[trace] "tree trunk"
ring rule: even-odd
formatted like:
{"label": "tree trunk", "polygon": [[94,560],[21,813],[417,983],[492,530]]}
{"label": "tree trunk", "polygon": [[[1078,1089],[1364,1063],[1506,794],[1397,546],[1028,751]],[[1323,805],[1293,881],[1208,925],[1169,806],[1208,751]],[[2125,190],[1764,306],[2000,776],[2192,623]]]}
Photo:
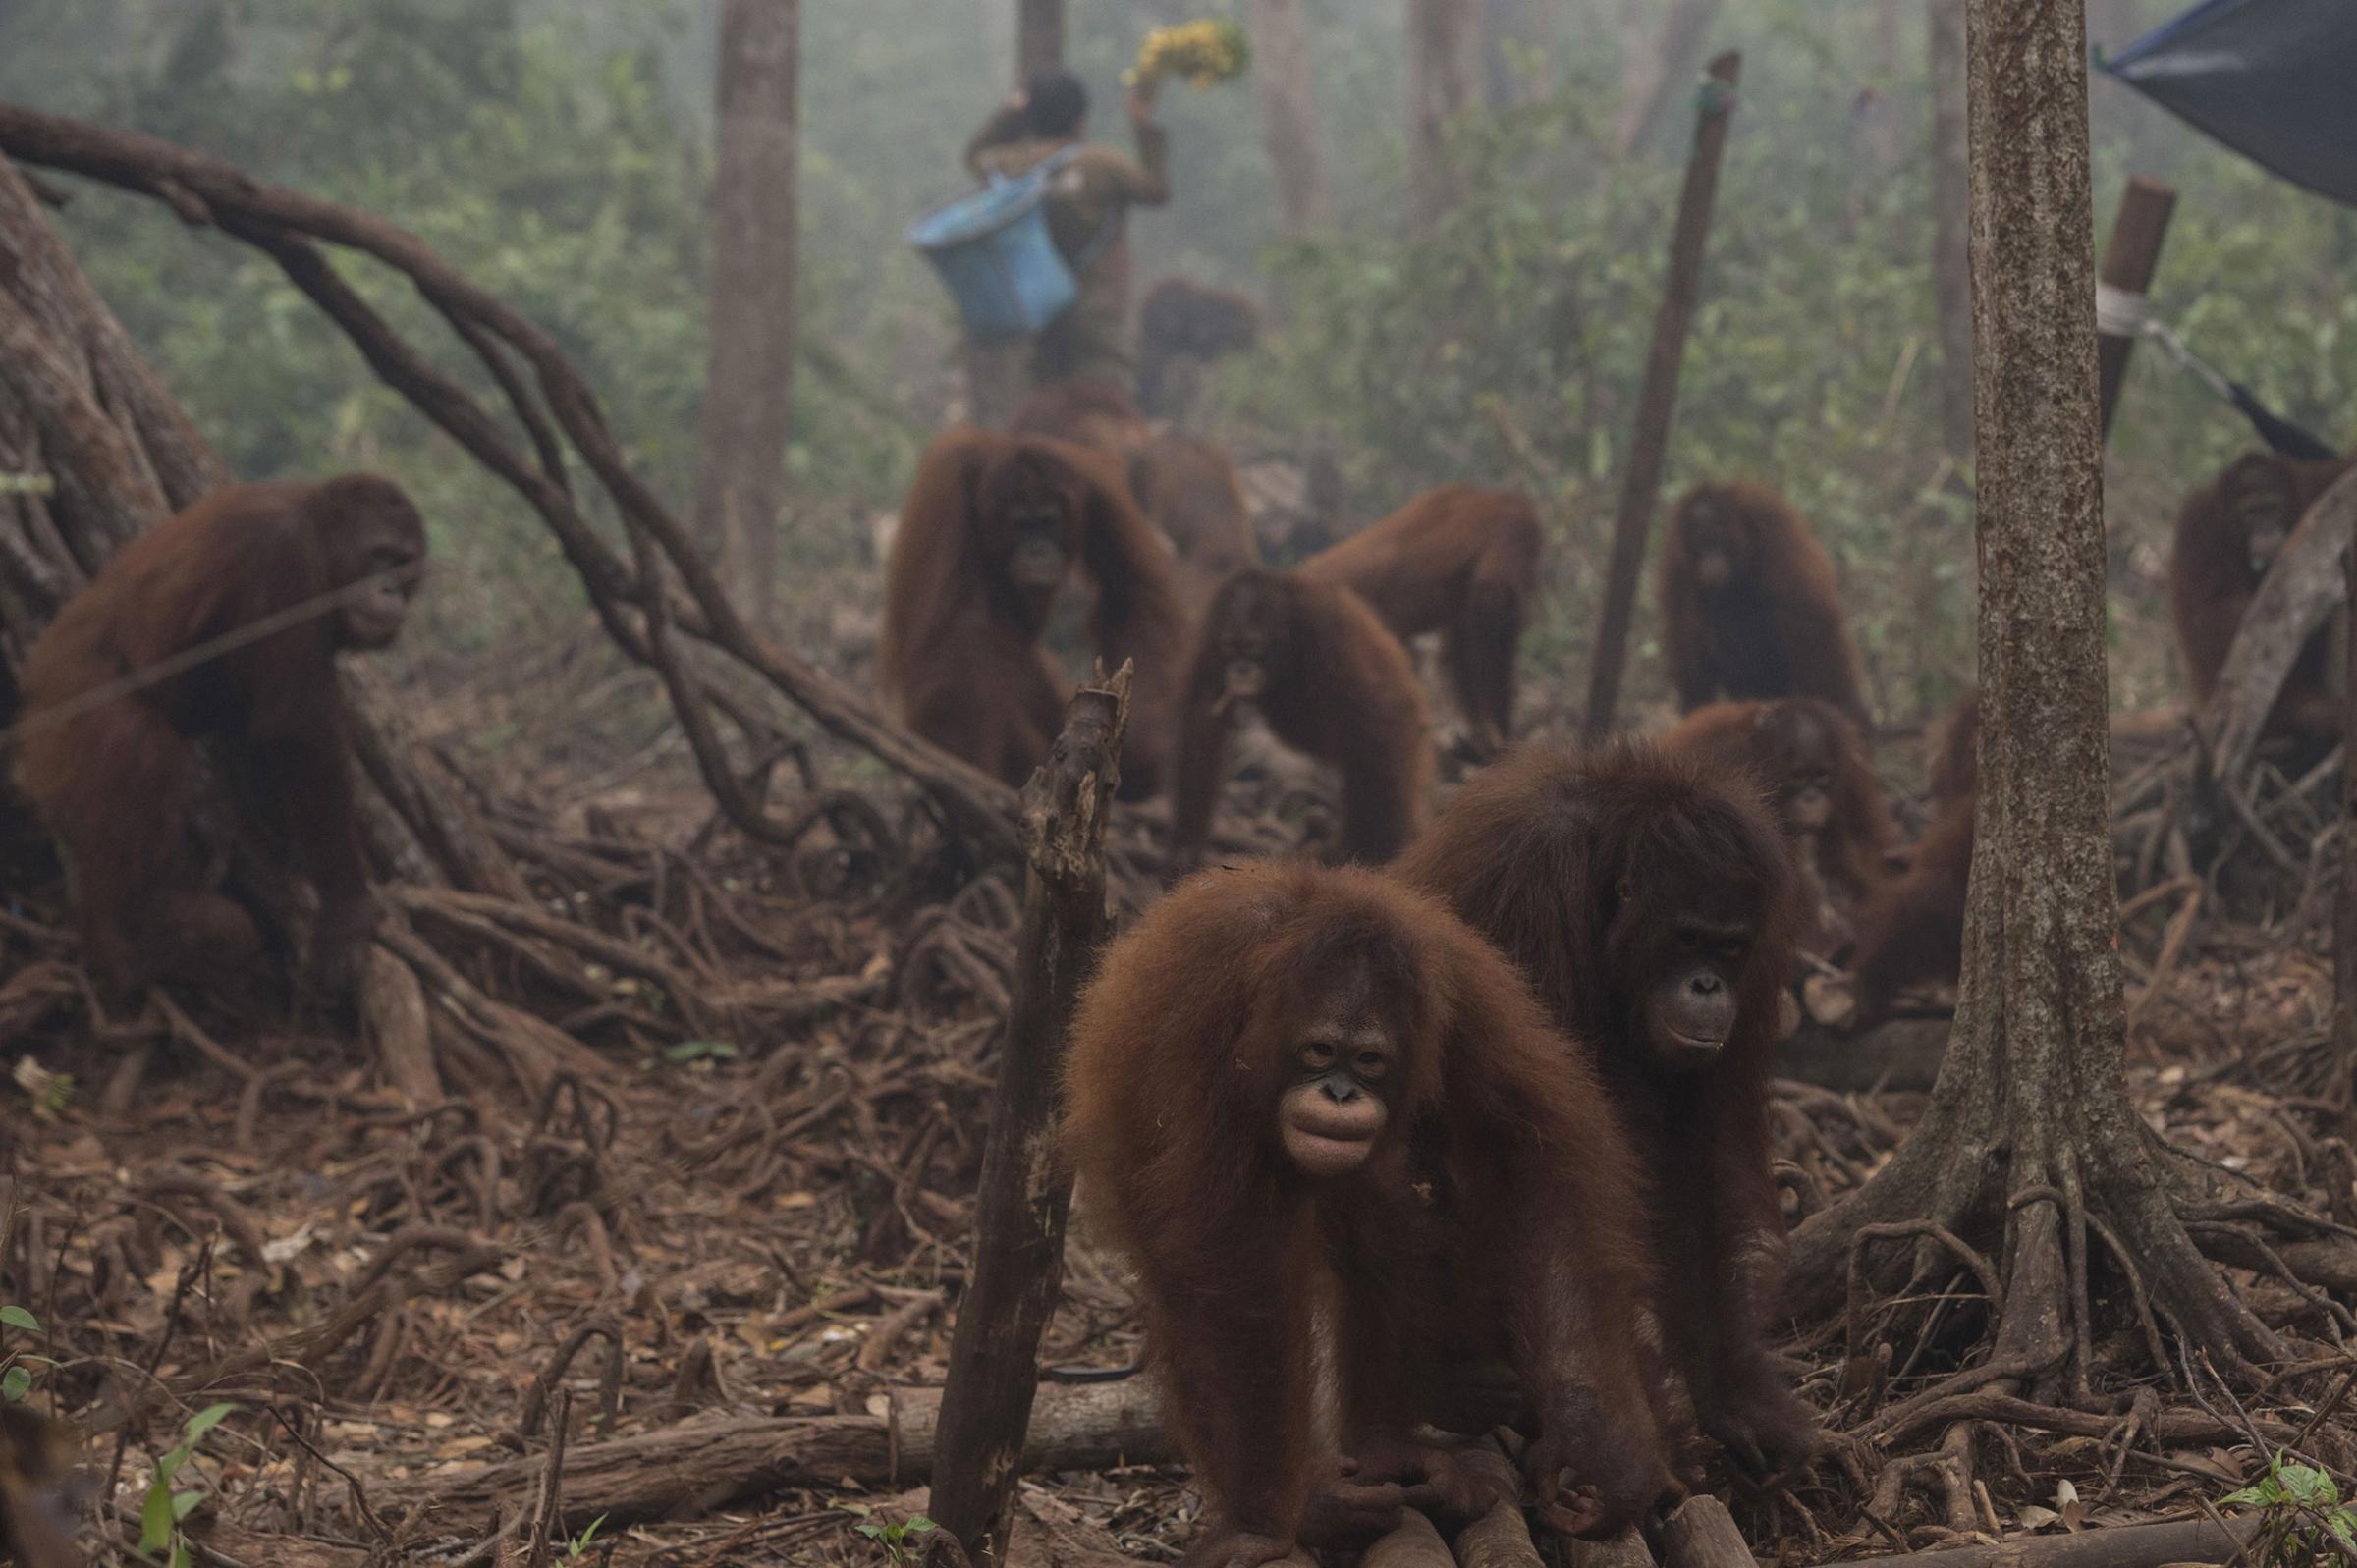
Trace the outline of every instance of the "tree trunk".
{"label": "tree trunk", "polygon": [[1428,231],[1455,203],[1456,182],[1447,160],[1447,137],[1452,125],[1471,104],[1473,96],[1473,45],[1477,34],[1477,0],[1408,0],[1409,83],[1411,116],[1411,217],[1419,232]]}
{"label": "tree trunk", "polygon": [[1025,82],[1038,73],[1063,67],[1066,55],[1065,0],[1018,0],[1016,63],[1018,82]]}
{"label": "tree trunk", "polygon": [[1323,166],[1311,74],[1305,0],[1251,0],[1252,72],[1286,235],[1295,238],[1332,225],[1333,211]]}
{"label": "tree trunk", "polygon": [[1616,127],[1616,144],[1623,159],[1653,144],[1669,118],[1672,104],[1682,100],[1692,83],[1706,47],[1709,29],[1722,8],[1723,0],[1672,0],[1666,10],[1659,0],[1629,0],[1623,16],[1622,96]]}
{"label": "tree trunk", "polygon": [[[1971,275],[1977,349],[1980,729],[1977,836],[1956,1019],[1926,1115],[1891,1162],[1859,1192],[1800,1226],[1791,1280],[1796,1302],[1837,1296],[1856,1249],[1880,1242],[1863,1276],[1886,1288],[1965,1273],[1988,1304],[1968,1322],[1992,1341],[1986,1356],[1954,1355],[1962,1371],[1882,1412],[1858,1435],[1903,1431],[1926,1402],[1972,1388],[2024,1389],[2041,1402],[2088,1396],[2093,1376],[2091,1300],[2126,1299],[2153,1311],[2234,1385],[2255,1388],[2287,1349],[2227,1287],[2202,1251],[2249,1256],[2251,1237],[2231,1224],[2210,1168],[2176,1155],[2146,1128],[2128,1095],[2108,778],[2106,612],[2083,0],[1968,0],[1971,138]],[[2235,1213],[2275,1209],[2244,1188]],[[1924,1329],[1931,1321],[1903,1310],[1896,1320]]]}
{"label": "tree trunk", "polygon": [[779,517],[785,454],[791,436],[794,391],[799,0],[724,0],[718,51],[718,162],[715,255],[709,310],[710,348],[700,424],[701,442],[694,527],[706,552],[716,555],[746,621],[763,635],[775,635]]}
{"label": "tree trunk", "polygon": [[1970,212],[1966,89],[1966,0],[1927,0],[1931,153],[1933,169],[1932,265],[1939,331],[1939,366],[1936,384],[1945,452],[1963,466],[1971,463],[1974,434],[1973,321],[1968,252]]}

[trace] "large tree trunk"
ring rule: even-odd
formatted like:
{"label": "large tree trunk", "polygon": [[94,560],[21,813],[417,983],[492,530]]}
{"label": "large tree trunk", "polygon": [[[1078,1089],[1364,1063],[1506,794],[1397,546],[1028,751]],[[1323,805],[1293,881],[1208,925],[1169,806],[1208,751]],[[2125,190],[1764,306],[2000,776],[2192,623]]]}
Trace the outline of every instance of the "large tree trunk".
{"label": "large tree trunk", "polygon": [[717,555],[746,622],[764,635],[775,635],[779,518],[785,453],[791,434],[794,395],[799,0],[724,0],[718,50],[718,165],[715,254],[709,310],[710,348],[700,425],[701,445],[694,525],[705,550]]}
{"label": "large tree trunk", "polygon": [[1025,81],[1038,73],[1063,67],[1066,54],[1065,0],[1018,0],[1016,64],[1018,80]]}
{"label": "large tree trunk", "polygon": [[1322,161],[1311,73],[1305,0],[1250,0],[1253,70],[1265,138],[1274,172],[1285,233],[1294,238],[1332,225],[1333,213]]}
{"label": "large tree trunk", "polygon": [[1478,0],[1409,0],[1407,36],[1411,120],[1411,218],[1419,231],[1429,230],[1455,202],[1456,183],[1445,153],[1451,125],[1471,105]]}
{"label": "large tree trunk", "polygon": [[1927,0],[1931,153],[1933,168],[1932,266],[1939,331],[1939,369],[1936,383],[1943,442],[1947,455],[1963,465],[1970,462],[1973,449],[1974,396],[1972,301],[1968,252],[1970,176],[1967,147],[1966,64],[1966,0]]}
{"label": "large tree trunk", "polygon": [[[1994,1299],[1969,1322],[1992,1341],[1985,1357],[1947,1347],[1960,1372],[1882,1412],[1860,1435],[1911,1431],[1944,1396],[1993,1387],[2044,1402],[2087,1394],[2095,1378],[2093,1301],[2145,1304],[2232,1383],[2255,1389],[2287,1348],[2228,1288],[2203,1252],[2246,1262],[2263,1251],[2231,1219],[2272,1206],[2167,1148],[2141,1120],[2128,1095],[2108,782],[2105,571],[2082,0],[1970,0],[1971,243],[1979,448],[1979,741],[1977,837],[1957,1016],[1937,1086],[1916,1131],[1867,1186],[1799,1228],[1792,1290],[1801,1302],[1838,1295],[1852,1249],[1870,1245],[1868,1276],[1886,1288],[1971,1273]],[[1891,1319],[1931,1331],[1903,1307]]]}
{"label": "large tree trunk", "polygon": [[1666,9],[1660,0],[1628,0],[1623,15],[1622,95],[1616,126],[1616,143],[1622,158],[1652,145],[1668,120],[1671,104],[1684,100],[1704,54],[1710,30],[1724,0],[1671,0]]}

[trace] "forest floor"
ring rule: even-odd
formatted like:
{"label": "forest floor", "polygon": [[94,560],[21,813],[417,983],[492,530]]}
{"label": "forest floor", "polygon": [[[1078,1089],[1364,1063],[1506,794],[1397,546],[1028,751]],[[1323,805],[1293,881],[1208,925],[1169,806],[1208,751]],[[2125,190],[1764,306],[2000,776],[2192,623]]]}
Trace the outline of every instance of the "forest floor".
{"label": "forest floor", "polygon": [[[411,1108],[374,1088],[356,1049],[329,1041],[182,1028],[137,1083],[111,1082],[135,1024],[94,1033],[82,1013],[14,1033],[0,989],[2,1173],[16,1171],[0,1271],[39,1330],[0,1329],[0,1353],[32,1353],[29,1406],[95,1424],[82,1457],[131,1539],[157,1458],[203,1404],[237,1402],[173,1484],[201,1494],[192,1537],[242,1568],[353,1568],[399,1553],[445,1561],[505,1524],[527,1534],[551,1456],[552,1413],[571,1412],[554,1556],[668,1565],[885,1562],[889,1547],[861,1531],[921,1513],[924,1494],[889,1472],[728,1487],[580,1536],[613,1474],[596,1466],[602,1445],[672,1432],[692,1462],[696,1436],[759,1420],[889,1417],[893,1391],[942,1382],[1013,952],[1014,900],[995,883],[946,904],[765,892],[763,869],[724,835],[701,846],[709,885],[745,901],[710,917],[757,922],[761,940],[729,977],[767,998],[758,1038],[609,1043],[607,1079]],[[2141,1007],[2130,1054],[2135,1093],[2150,1123],[2170,1140],[2330,1215],[2348,1211],[2356,1172],[2322,1108],[2280,1092],[2292,1055],[2321,1049],[2330,971],[2281,935],[2219,925]],[[1965,1518],[1931,1472],[1875,1495],[1887,1455],[1853,1452],[1781,1497],[1736,1499],[1736,1514],[1761,1557],[1802,1564],[1929,1544],[1957,1534],[2082,1530],[2186,1514],[2244,1486],[2267,1462],[2250,1444],[2180,1446],[1987,1426]],[[1025,1562],[1171,1560],[1193,1535],[1196,1500],[1177,1466],[1131,1465],[1034,1477],[1021,1487]],[[1778,1140],[1800,1203],[1838,1196],[1884,1160],[1920,1108],[1920,1093],[1844,1094],[1790,1084],[1777,1098]],[[1136,1319],[1119,1267],[1078,1234],[1043,1358],[1048,1366],[1121,1366],[1137,1350]],[[653,774],[618,764],[567,809],[598,832],[688,840],[710,808],[656,759]],[[1808,1398],[1838,1432],[1864,1419],[1841,1322],[1790,1342]],[[2248,1295],[2274,1318],[2309,1310],[2286,1290],[2246,1277]],[[1878,1396],[1892,1400],[1930,1373],[1902,1368]],[[516,1462],[505,1486],[465,1484],[500,1461]],[[598,759],[574,757],[564,771],[592,779]],[[131,1403],[130,1424],[89,1418]]]}

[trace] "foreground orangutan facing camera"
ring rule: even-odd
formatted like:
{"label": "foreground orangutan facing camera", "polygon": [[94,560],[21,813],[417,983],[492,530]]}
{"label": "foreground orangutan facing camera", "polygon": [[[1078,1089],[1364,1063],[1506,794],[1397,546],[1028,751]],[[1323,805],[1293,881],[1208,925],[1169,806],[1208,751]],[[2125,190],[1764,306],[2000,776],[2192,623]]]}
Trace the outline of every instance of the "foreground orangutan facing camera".
{"label": "foreground orangutan facing camera", "polygon": [[1209,1500],[1210,1525],[1187,1563],[1251,1568],[1320,1540],[1312,1524],[1344,1517],[1377,1534],[1424,1492],[1472,1512],[1471,1482],[1415,1432],[1446,1396],[1434,1374],[1458,1349],[1510,1363],[1537,1427],[1522,1463],[1533,1500],[1568,1529],[1611,1529],[1641,1516],[1672,1488],[1636,1335],[1644,1239],[1632,1156],[1582,1046],[1552,1031],[1520,976],[1489,945],[1433,901],[1375,874],[1293,862],[1204,873],[1180,885],[1108,950],[1073,1022],[1065,1140],[1092,1206],[1136,1266],[1151,1356],[1166,1389],[1166,1415]]}
{"label": "foreground orangutan facing camera", "polygon": [[[2357,459],[2308,461],[2267,453],[2248,453],[2187,498],[2176,519],[2168,577],[2172,614],[2196,702],[2209,702],[2242,622],[2269,568],[2308,509]],[[2329,635],[2321,629],[2301,651],[2264,727],[2268,734],[2289,734],[2325,747],[2338,740],[2340,704],[2329,676]]]}
{"label": "foreground orangutan facing camera", "polygon": [[1689,712],[1716,698],[1762,699],[1803,696],[1824,699],[1869,735],[1873,724],[1864,701],[1858,657],[1849,635],[1832,562],[1789,504],[1768,485],[1741,481],[1698,486],[1680,501],[1667,527],[1659,583],[1665,644],[1681,710]]}
{"label": "foreground orangutan facing camera", "polygon": [[[22,683],[26,723],[18,773],[27,796],[67,852],[87,960],[106,983],[124,989],[163,976],[216,979],[291,936],[213,889],[189,829],[212,756],[243,819],[278,840],[318,898],[308,970],[313,984],[332,994],[349,989],[374,926],[350,774],[347,713],[334,662],[339,651],[383,649],[399,637],[427,551],[419,514],[390,480],[358,474],[325,481],[234,485],[212,493],[128,544],[62,612],[28,653]],[[285,622],[241,642],[234,635],[282,619]],[[183,668],[172,663],[216,645],[219,649]]]}
{"label": "foreground orangutan facing camera", "polygon": [[923,458],[891,548],[879,657],[880,681],[899,715],[916,733],[1015,787],[1049,757],[1072,682],[1052,662],[1041,641],[1057,597],[1075,574],[1087,576],[1098,592],[1089,626],[1097,654],[1110,672],[1125,659],[1136,660],[1130,738],[1121,763],[1123,798],[1148,797],[1162,786],[1162,756],[1173,726],[1171,694],[1186,642],[1186,626],[1169,554],[1130,500],[1120,461],[1068,444],[955,428],[936,439]]}
{"label": "foreground orangutan facing camera", "polygon": [[1644,744],[1620,744],[1581,756],[1524,746],[1471,779],[1395,869],[1399,878],[1438,895],[1519,965],[1563,1031],[1593,1046],[1606,1092],[1631,1134],[1651,1189],[1659,1289],[1652,1301],[1704,1432],[1746,1465],[1789,1466],[1814,1451],[1817,1429],[1765,1341],[1788,1248],[1771,1162],[1766,1099],[1794,954],[1797,878],[1781,831],[1748,781],[1727,769]]}

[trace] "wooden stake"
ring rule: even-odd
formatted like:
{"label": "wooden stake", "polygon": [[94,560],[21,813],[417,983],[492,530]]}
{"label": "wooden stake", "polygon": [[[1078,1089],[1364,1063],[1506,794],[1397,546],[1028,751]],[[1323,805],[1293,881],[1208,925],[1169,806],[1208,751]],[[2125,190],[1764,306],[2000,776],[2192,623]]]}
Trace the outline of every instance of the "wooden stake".
{"label": "wooden stake", "polygon": [[976,1247],[971,1279],[959,1307],[938,1432],[931,1514],[979,1566],[1004,1562],[1011,1522],[1011,1507],[1037,1383],[1038,1341],[1059,1295],[1069,1184],[1057,1150],[1058,1084],[1075,999],[1107,935],[1104,836],[1129,706],[1131,669],[1126,663],[1111,681],[1081,686],[1070,702],[1066,729],[1049,762],[1024,787],[1020,828],[1028,862],[1021,957],[1000,1062],[1000,1077],[976,1203]]}
{"label": "wooden stake", "polygon": [[1605,601],[1594,650],[1584,733],[1590,743],[1603,739],[1613,728],[1635,597],[1672,420],[1685,342],[1699,298],[1705,245],[1740,66],[1740,53],[1728,51],[1713,61],[1700,104],[1696,135],[1684,179],[1663,298],[1658,311],[1617,519]]}
{"label": "wooden stake", "polygon": [[[2100,267],[2101,283],[2140,297],[2149,291],[2176,199],[2175,189],[2165,184],[2139,176],[2128,181]],[[2107,439],[2135,341],[2133,336],[2099,335],[2100,420]]]}

